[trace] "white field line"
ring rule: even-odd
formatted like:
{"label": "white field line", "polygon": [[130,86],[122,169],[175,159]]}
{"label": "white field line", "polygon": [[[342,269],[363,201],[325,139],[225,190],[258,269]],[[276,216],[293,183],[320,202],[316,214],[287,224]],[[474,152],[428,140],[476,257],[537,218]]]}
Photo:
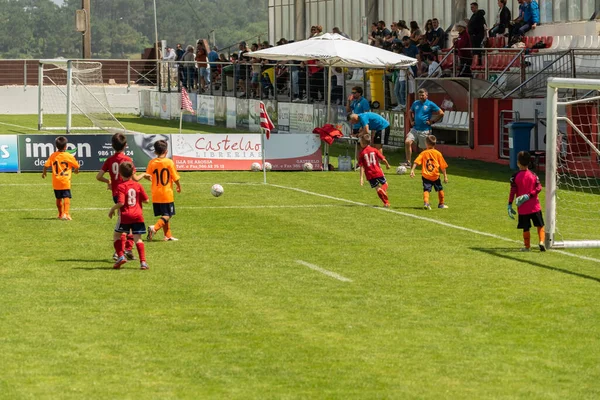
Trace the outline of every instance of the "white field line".
{"label": "white field line", "polygon": [[352,282],[352,280],[336,273],[322,268],[316,265],[300,260],[296,260],[296,263],[307,267],[311,269],[333,278],[339,280],[343,282]]}
{"label": "white field line", "polygon": [[3,125],[18,128],[27,130],[38,131],[38,129],[36,128],[25,127],[23,126],[12,124],[4,122],[0,122],[0,125]]}
{"label": "white field line", "polygon": [[[46,182],[38,183],[0,183],[0,187],[5,186],[47,186],[51,185],[51,179],[49,184],[47,179]],[[106,188],[105,184],[99,182],[95,183],[91,182],[84,182],[80,183],[74,182],[72,185],[74,189],[78,186],[97,186],[102,188]],[[264,183],[255,183],[233,182],[225,182],[220,185],[234,185],[253,186],[264,185]],[[212,186],[214,183],[205,182],[185,182],[185,186],[192,186],[201,185]]]}
{"label": "white field line", "polygon": [[[322,208],[342,207],[338,204],[324,204],[320,205],[267,205],[245,206],[177,206],[177,209],[252,209],[299,209]],[[34,212],[41,211],[39,212],[56,211],[56,208],[17,208],[13,209],[0,209],[0,212]],[[72,207],[71,211],[107,211],[111,208],[107,206],[108,207]]]}
{"label": "white field line", "polygon": [[[302,189],[272,184],[268,184],[271,186],[294,191],[351,204],[372,208],[379,211],[387,212],[440,225],[450,228],[464,231],[478,235],[489,237],[500,240],[513,243],[521,243],[520,241],[504,237],[494,234],[480,231],[448,223],[434,219],[387,208],[377,207],[363,203],[318,193]],[[563,250],[551,249],[552,253],[558,253],[566,256],[580,259],[597,263],[600,263],[600,259],[595,258],[571,253]]]}

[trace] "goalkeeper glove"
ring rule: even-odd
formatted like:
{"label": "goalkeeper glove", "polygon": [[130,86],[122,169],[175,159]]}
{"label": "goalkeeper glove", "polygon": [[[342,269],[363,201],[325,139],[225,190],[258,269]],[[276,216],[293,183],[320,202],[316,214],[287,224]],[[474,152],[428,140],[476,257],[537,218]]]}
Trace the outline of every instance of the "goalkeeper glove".
{"label": "goalkeeper glove", "polygon": [[514,209],[513,209],[511,204],[508,204],[507,209],[509,218],[510,218],[514,220],[515,218],[516,213]]}
{"label": "goalkeeper glove", "polygon": [[515,200],[516,205],[519,207],[524,203],[530,199],[529,195],[525,194],[525,195],[518,196]]}

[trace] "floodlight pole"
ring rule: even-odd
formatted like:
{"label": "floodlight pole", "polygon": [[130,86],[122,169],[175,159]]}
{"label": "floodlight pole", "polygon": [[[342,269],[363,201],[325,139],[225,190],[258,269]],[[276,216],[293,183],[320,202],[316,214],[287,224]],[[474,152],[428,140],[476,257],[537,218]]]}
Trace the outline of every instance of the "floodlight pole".
{"label": "floodlight pole", "polygon": [[155,37],[155,50],[157,65],[156,63],[157,84],[157,88],[160,88],[160,79],[159,62],[158,41],[158,34],[157,19],[157,15],[156,0],[153,0],[154,17]]}
{"label": "floodlight pole", "polygon": [[91,22],[90,13],[91,8],[90,4],[91,0],[82,0],[82,8],[84,12],[85,18],[85,29],[82,35],[83,59],[91,59],[91,31],[90,20]]}

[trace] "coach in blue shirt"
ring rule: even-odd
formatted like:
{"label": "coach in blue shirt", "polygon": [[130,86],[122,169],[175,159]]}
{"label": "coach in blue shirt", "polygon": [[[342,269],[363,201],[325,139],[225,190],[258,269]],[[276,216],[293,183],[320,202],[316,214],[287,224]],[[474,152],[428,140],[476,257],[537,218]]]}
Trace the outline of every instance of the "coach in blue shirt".
{"label": "coach in blue shirt", "polygon": [[524,10],[523,20],[523,24],[519,30],[519,34],[523,35],[530,30],[535,28],[540,22],[540,16],[539,7],[538,3],[534,0],[525,0],[525,3],[527,3],[527,6]]}
{"label": "coach in blue shirt", "polygon": [[387,143],[389,132],[389,122],[379,114],[372,112],[365,112],[367,113],[358,114],[354,113],[349,115],[348,118],[349,122],[360,128],[358,133],[359,137],[365,134],[371,134],[371,145],[380,150],[382,149],[382,145]]}
{"label": "coach in blue shirt", "polygon": [[[363,90],[361,86],[356,86],[352,88],[351,96],[349,96],[348,101],[346,108],[347,113],[352,114],[361,114],[370,111],[370,106],[369,102],[363,95]],[[356,135],[358,134],[361,125],[356,124],[352,126],[353,130],[352,133]]]}
{"label": "coach in blue shirt", "polygon": [[411,165],[412,149],[412,145],[416,140],[418,148],[426,149],[426,137],[431,134],[431,125],[438,121],[443,117],[444,113],[437,105],[428,99],[428,93],[426,89],[421,88],[418,92],[419,99],[412,104],[410,115],[410,124],[412,128],[405,138],[405,153],[407,161],[405,165]]}

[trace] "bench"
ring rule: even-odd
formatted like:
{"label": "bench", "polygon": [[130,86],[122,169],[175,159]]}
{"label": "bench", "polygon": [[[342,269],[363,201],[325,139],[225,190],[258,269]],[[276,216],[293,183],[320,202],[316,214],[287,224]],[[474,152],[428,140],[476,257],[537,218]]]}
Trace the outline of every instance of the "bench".
{"label": "bench", "polygon": [[432,129],[438,132],[434,132],[439,144],[468,144],[468,137],[470,126],[470,121],[469,112],[463,111],[446,111],[441,121],[432,125]]}

